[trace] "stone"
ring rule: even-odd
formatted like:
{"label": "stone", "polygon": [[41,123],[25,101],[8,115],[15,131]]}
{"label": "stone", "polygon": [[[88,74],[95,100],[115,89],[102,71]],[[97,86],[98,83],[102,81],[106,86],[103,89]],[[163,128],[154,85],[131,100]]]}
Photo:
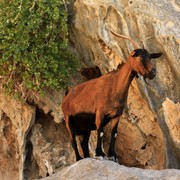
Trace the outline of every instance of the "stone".
{"label": "stone", "polygon": [[176,180],[180,179],[180,170],[169,169],[163,170],[145,170],[137,168],[128,168],[111,161],[105,160],[99,160],[87,158],[82,160],[81,160],[74,164],[70,166],[65,168],[49,177],[44,178],[41,180],[59,180],[57,179],[66,180],[72,180],[70,179],[77,180],[93,180],[91,179],[98,180],[118,180],[116,179],[127,180],[131,179],[138,180],[158,180],[156,179],[163,180]]}
{"label": "stone", "polygon": [[63,98],[65,94],[63,90],[60,90],[56,91],[47,91],[45,96],[39,96],[39,98],[37,99],[35,99],[35,103],[37,103],[38,107],[39,108],[43,110],[46,115],[47,113],[48,115],[49,111],[54,118],[54,121],[57,123],[59,123],[63,121],[63,113],[61,109],[61,104],[62,98]]}
{"label": "stone", "polygon": [[0,123],[0,162],[1,166],[0,167],[0,178],[3,179],[7,179],[22,180],[23,178],[24,164],[24,160],[26,156],[25,150],[26,142],[26,138],[35,120],[35,108],[26,104],[20,102],[16,100],[11,97],[6,95],[2,89],[0,89],[0,110],[1,114]]}
{"label": "stone", "polygon": [[173,145],[174,149],[178,155],[179,162],[180,164],[180,104],[179,102],[177,103],[172,102],[171,100],[167,98],[163,103],[162,105],[163,107],[163,111],[165,119],[165,123],[168,129],[170,140],[171,138],[172,147]]}
{"label": "stone", "polygon": [[27,180],[29,177],[33,177],[34,172],[37,172],[34,174],[36,174],[35,178],[46,177],[46,176],[51,175],[57,170],[55,169],[62,169],[62,168],[67,166],[72,163],[74,158],[74,154],[72,154],[72,148],[70,148],[71,145],[69,135],[66,129],[65,124],[64,122],[60,123],[57,124],[57,123],[53,121],[53,117],[49,114],[44,114],[43,110],[37,110],[36,113],[36,121],[32,127],[29,142],[32,145],[31,148],[32,153],[27,155],[32,158],[33,156],[33,162],[30,163],[35,163],[38,165],[33,168],[32,164],[27,165],[26,169],[30,170],[26,174]]}

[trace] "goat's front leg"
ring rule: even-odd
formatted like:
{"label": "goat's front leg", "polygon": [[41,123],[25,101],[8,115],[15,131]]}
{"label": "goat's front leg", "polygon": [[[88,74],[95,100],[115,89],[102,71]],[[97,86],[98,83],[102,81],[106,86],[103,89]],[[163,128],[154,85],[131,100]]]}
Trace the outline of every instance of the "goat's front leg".
{"label": "goat's front leg", "polygon": [[109,149],[108,154],[109,159],[115,161],[116,163],[117,154],[116,156],[115,147],[115,142],[117,135],[117,129],[118,125],[119,117],[112,119],[111,122],[112,133],[111,134],[111,140]]}
{"label": "goat's front leg", "polygon": [[103,118],[102,114],[98,113],[96,113],[96,121],[97,135],[97,145],[96,152],[96,156],[100,156],[104,157],[105,155],[105,154],[102,150],[102,141],[104,133],[103,130]]}

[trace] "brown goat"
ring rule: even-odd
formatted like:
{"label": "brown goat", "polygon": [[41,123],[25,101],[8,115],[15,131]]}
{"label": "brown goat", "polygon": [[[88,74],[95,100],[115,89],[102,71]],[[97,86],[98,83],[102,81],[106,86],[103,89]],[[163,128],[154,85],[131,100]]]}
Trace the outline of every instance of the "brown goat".
{"label": "brown goat", "polygon": [[62,103],[62,108],[64,115],[67,129],[68,129],[73,147],[75,152],[76,158],[77,161],[82,159],[78,151],[76,140],[76,135],[82,135],[83,139],[81,145],[83,151],[84,157],[89,157],[89,153],[88,144],[89,139],[91,130],[97,130],[97,141],[96,156],[106,156],[102,149],[103,127],[109,122],[111,123],[112,131],[111,136],[111,140],[109,149],[108,153],[108,157],[116,162],[115,141],[117,134],[117,128],[120,115],[122,115],[131,82],[136,75],[139,74],[146,78],[153,79],[156,75],[156,70],[153,66],[150,61],[151,58],[156,58],[160,57],[163,53],[156,53],[150,54],[147,50],[143,49],[135,49],[130,55],[125,64],[124,64],[117,70],[106,74],[98,78],[90,80],[79,85],[71,89],[67,95],[64,99]]}

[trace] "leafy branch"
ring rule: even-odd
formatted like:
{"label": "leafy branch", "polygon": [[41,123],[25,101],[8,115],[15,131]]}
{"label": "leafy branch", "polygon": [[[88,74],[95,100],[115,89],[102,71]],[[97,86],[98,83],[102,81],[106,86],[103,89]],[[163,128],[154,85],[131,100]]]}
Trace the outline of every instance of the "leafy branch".
{"label": "leafy branch", "polygon": [[34,94],[35,92],[42,93],[47,89],[65,88],[66,87],[69,75],[76,71],[79,64],[77,60],[68,49],[68,40],[67,36],[68,34],[67,15],[66,4],[64,0],[35,0],[31,1],[25,0],[12,0],[14,1],[5,0],[1,2],[0,11],[0,81],[1,83],[8,93],[13,94],[18,97],[27,98],[30,94]]}

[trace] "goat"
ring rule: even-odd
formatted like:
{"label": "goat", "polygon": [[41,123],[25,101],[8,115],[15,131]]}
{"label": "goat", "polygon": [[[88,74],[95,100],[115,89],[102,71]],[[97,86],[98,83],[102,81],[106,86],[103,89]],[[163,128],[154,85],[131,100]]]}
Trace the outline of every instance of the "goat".
{"label": "goat", "polygon": [[72,144],[72,146],[74,149],[76,157],[76,161],[82,159],[79,153],[76,140],[76,135],[82,135],[83,139],[82,138],[81,146],[83,151],[84,157],[90,157],[89,153],[88,144],[90,134],[92,130],[97,130],[97,139],[96,156],[100,156],[104,157],[105,155],[102,149],[102,140],[104,133],[103,128],[106,124],[110,122],[112,130],[111,135],[111,140],[108,152],[108,156],[111,160],[116,161],[115,141],[117,134],[118,121],[123,112],[124,107],[126,102],[129,88],[132,80],[138,74],[142,75],[144,78],[153,79],[156,75],[156,70],[152,63],[151,63],[150,59],[155,58],[159,58],[163,53],[155,53],[151,54],[145,49],[135,49],[130,55],[125,64],[121,65],[121,67],[115,71],[106,74],[94,79],[87,81],[72,88],[64,98],[62,104],[62,108],[64,115],[66,126],[69,133]]}

